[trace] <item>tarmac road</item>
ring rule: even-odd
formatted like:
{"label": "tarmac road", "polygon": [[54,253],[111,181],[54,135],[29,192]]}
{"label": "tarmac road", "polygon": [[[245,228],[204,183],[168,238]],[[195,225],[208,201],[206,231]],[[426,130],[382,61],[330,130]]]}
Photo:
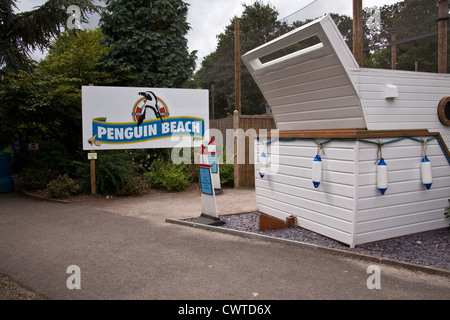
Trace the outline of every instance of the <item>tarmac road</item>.
{"label": "tarmac road", "polygon": [[[159,195],[155,194],[133,198],[106,199],[66,204],[30,199],[14,193],[0,195],[0,271],[33,290],[51,299],[67,300],[76,299],[142,299],[179,300],[232,299],[246,300],[301,299],[450,299],[450,278],[387,265],[379,262],[381,289],[368,289],[367,282],[371,275],[366,271],[370,264],[366,261],[330,254],[309,248],[242,238],[163,222],[168,218],[197,217],[200,212],[200,196],[197,192]],[[217,199],[223,214],[241,208],[243,212],[253,209],[254,194],[251,190],[227,190]],[[68,266],[79,266],[80,289],[68,289],[67,282],[72,273],[67,273]]]}

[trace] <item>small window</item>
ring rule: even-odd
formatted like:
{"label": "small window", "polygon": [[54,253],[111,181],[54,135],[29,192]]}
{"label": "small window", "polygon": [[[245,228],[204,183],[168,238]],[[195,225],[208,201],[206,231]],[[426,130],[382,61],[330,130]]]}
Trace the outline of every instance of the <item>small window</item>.
{"label": "small window", "polygon": [[445,97],[439,102],[438,109],[438,116],[441,123],[446,126],[450,126],[450,97]]}

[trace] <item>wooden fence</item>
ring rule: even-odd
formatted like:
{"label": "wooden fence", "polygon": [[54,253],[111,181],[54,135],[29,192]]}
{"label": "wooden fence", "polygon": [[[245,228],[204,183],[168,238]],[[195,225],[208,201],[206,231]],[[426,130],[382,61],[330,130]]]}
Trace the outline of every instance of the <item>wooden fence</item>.
{"label": "wooden fence", "polygon": [[[255,181],[254,172],[255,170],[253,162],[254,156],[253,140],[255,137],[252,133],[258,134],[261,129],[266,129],[269,134],[271,129],[277,129],[272,115],[239,115],[235,113],[234,117],[219,119],[210,119],[210,129],[217,129],[221,131],[223,138],[223,146],[227,146],[227,136],[226,131],[229,129],[234,130],[241,129],[246,134],[245,143],[245,154],[241,156],[245,158],[245,163],[237,163],[236,149],[234,150],[227,150],[228,154],[235,154],[235,188],[244,187],[255,187]],[[235,138],[235,149],[236,147],[236,136]]]}

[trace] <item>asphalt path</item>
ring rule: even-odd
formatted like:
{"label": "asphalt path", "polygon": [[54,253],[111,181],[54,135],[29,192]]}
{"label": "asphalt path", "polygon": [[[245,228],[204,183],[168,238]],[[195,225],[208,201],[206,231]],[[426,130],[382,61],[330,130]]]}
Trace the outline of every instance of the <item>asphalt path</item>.
{"label": "asphalt path", "polygon": [[[199,213],[186,211],[201,205],[196,194],[171,194],[162,202],[164,196],[152,195],[141,197],[108,200],[104,199],[75,203],[59,203],[30,199],[14,193],[0,194],[0,273],[7,275],[33,290],[51,299],[62,300],[156,299],[163,300],[214,300],[335,299],[343,300],[358,299],[395,299],[450,300],[450,281],[448,277],[377,263],[378,277],[372,266],[373,262],[328,253],[309,248],[251,239],[173,224],[165,223],[166,216],[173,218],[179,213],[180,217],[195,216]],[[230,191],[230,200],[224,193],[222,201],[236,205],[240,196]],[[68,289],[68,281],[73,284],[80,284],[80,289]],[[378,283],[381,287],[369,289],[368,283]],[[73,265],[80,271],[72,271]],[[240,200],[246,202],[245,197]]]}

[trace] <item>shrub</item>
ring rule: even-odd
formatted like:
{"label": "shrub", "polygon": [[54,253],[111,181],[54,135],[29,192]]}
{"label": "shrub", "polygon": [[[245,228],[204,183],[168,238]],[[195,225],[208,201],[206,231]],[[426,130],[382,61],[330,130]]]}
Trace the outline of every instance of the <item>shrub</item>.
{"label": "shrub", "polygon": [[220,164],[219,170],[220,176],[220,180],[221,186],[229,187],[233,187],[234,185],[234,165],[232,164]]}
{"label": "shrub", "polygon": [[169,161],[165,161],[160,158],[154,161],[153,161],[149,168],[149,171],[144,174],[144,178],[147,182],[150,187],[155,188],[164,188],[170,191],[180,191],[185,189],[190,182],[189,175],[186,171],[186,167],[183,163],[178,165]]}
{"label": "shrub", "polygon": [[80,192],[80,187],[78,183],[74,180],[70,178],[67,174],[63,174],[65,175],[60,175],[55,179],[49,182],[47,186],[47,189],[49,193],[50,197],[59,199],[66,198],[73,194],[76,194]]}
{"label": "shrub", "polygon": [[[96,189],[98,194],[119,194],[125,186],[129,184],[136,175],[136,165],[133,164],[129,154],[125,151],[97,151],[97,160],[95,160],[96,172]],[[77,177],[80,177],[80,184],[83,192],[88,193],[90,192],[90,166],[88,161],[82,162],[77,162],[73,161],[73,165],[77,165],[74,171]]]}
{"label": "shrub", "polygon": [[46,168],[24,168],[22,172],[24,185],[26,189],[31,190],[38,190],[45,189],[48,183],[52,180],[56,178],[56,174],[52,171]]}
{"label": "shrub", "polygon": [[148,189],[148,185],[146,181],[143,177],[139,176],[137,176],[127,183],[118,194],[120,196],[138,196],[144,194]]}
{"label": "shrub", "polygon": [[[221,164],[220,165],[219,169],[221,186],[230,187],[234,187],[234,170],[233,157],[231,156],[227,156],[226,152],[223,155],[223,163]],[[227,159],[231,159],[232,160],[228,160],[230,162],[232,163],[228,163],[227,164]]]}

